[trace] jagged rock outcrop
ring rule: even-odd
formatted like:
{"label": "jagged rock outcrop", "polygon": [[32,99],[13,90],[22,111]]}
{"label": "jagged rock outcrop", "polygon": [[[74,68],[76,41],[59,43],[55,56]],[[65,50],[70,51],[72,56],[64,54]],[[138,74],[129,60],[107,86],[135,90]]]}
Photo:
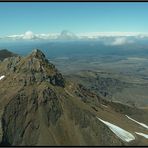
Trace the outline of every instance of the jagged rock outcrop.
{"label": "jagged rock outcrop", "polygon": [[[15,82],[18,81],[17,83],[19,83],[25,86],[28,85],[32,84],[36,82],[39,83],[43,81],[46,81],[51,83],[51,84],[59,86],[64,87],[65,81],[63,77],[58,71],[53,64],[49,63],[45,56],[40,50],[36,49],[28,56],[26,57],[14,57],[5,59],[1,65],[0,66],[0,71],[1,69],[0,75],[4,74],[4,75],[8,73],[11,75],[17,76],[17,79],[15,76]],[[20,76],[22,77],[19,77]]]}

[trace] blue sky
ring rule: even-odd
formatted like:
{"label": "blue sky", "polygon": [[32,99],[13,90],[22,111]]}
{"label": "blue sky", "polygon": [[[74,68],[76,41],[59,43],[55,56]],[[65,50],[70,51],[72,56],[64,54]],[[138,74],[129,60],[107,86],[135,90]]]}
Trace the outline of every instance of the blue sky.
{"label": "blue sky", "polygon": [[99,3],[93,2],[84,3],[76,2],[57,2],[53,3],[53,2],[44,3],[38,2],[40,3],[24,3],[12,2],[14,3],[8,2],[10,3],[0,2],[0,36],[10,35],[15,34],[20,34],[30,30],[35,33],[61,32],[63,30],[69,30],[75,33],[86,32],[148,32],[148,3],[140,2],[136,3],[122,2],[110,2],[112,3],[106,2],[97,2]]}

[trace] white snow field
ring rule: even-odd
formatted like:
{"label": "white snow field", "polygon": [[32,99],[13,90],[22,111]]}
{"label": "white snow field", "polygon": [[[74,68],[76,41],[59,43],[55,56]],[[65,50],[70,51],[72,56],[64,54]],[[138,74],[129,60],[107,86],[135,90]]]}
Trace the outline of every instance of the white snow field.
{"label": "white snow field", "polygon": [[121,139],[126,142],[131,142],[129,141],[135,140],[135,137],[129,132],[113,124],[103,120],[97,117],[98,121],[99,120],[108,126],[112,132],[113,132]]}
{"label": "white snow field", "polygon": [[135,133],[144,137],[147,139],[148,139],[148,135],[143,133],[135,132]]}
{"label": "white snow field", "polygon": [[2,80],[5,76],[3,74],[1,77],[0,75],[0,80]]}
{"label": "white snow field", "polygon": [[139,122],[126,115],[125,114],[126,117],[140,125],[146,128],[147,130],[148,128],[148,126],[146,124],[142,123]]}

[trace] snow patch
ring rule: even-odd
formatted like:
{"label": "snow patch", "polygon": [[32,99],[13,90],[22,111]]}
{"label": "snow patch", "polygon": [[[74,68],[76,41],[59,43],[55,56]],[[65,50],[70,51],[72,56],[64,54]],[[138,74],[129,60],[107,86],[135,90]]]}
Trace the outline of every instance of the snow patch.
{"label": "snow patch", "polygon": [[102,106],[107,108],[108,106],[102,104]]}
{"label": "snow patch", "polygon": [[65,92],[71,96],[72,97],[74,97],[74,95],[69,92],[69,91],[65,89]]}
{"label": "snow patch", "polygon": [[3,74],[1,77],[0,75],[0,80],[2,80],[5,76]]}
{"label": "snow patch", "polygon": [[126,115],[125,114],[126,117],[140,125],[146,128],[147,130],[148,128],[148,126],[146,124],[142,123],[139,122]]}
{"label": "snow patch", "polygon": [[135,133],[144,137],[147,139],[148,139],[148,135],[143,133],[135,132]]}
{"label": "snow patch", "polygon": [[97,117],[98,121],[99,120],[108,126],[112,132],[116,134],[119,138],[126,142],[131,142],[129,141],[135,140],[135,137],[129,132],[115,125],[101,119]]}

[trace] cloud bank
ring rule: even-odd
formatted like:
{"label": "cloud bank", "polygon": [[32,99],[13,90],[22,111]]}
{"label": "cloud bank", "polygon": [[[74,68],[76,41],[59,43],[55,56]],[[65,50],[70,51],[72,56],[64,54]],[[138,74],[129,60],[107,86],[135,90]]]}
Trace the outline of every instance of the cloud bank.
{"label": "cloud bank", "polygon": [[40,34],[36,34],[31,31],[28,31],[22,34],[11,35],[3,37],[0,37],[0,40],[62,40],[66,41],[77,40],[97,40],[102,42],[103,44],[113,46],[117,46],[121,45],[134,43],[136,39],[141,39],[148,38],[148,33],[132,32],[96,32],[82,33],[78,33],[76,34],[67,30],[64,30],[60,33],[54,33]]}

